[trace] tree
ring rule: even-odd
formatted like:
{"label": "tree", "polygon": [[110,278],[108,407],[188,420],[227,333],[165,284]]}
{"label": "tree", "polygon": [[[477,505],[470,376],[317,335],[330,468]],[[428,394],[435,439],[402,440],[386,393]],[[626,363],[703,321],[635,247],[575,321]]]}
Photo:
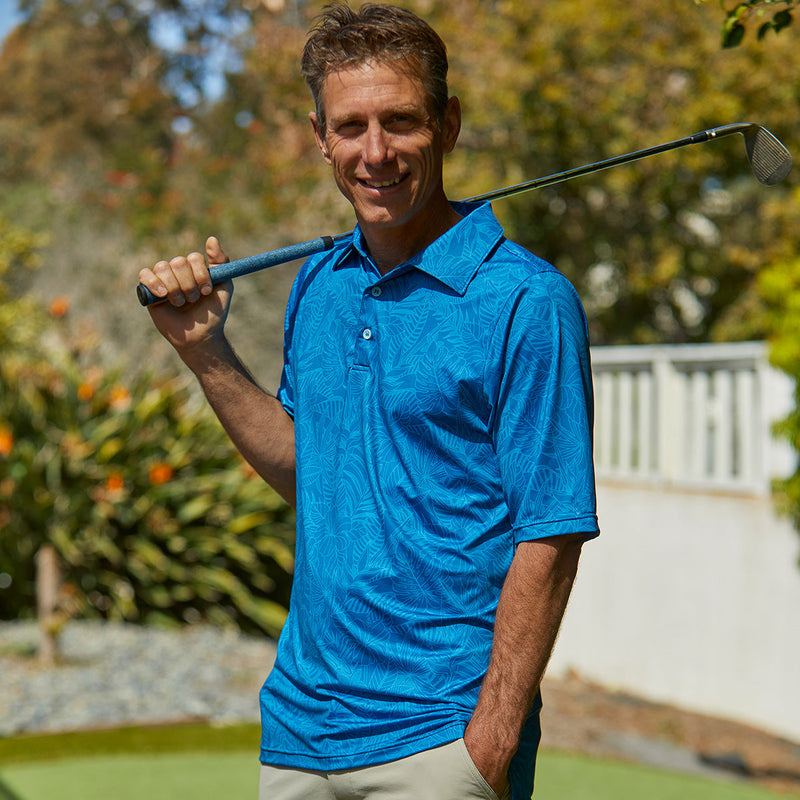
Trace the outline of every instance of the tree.
{"label": "tree", "polygon": [[165,163],[172,151],[175,139],[170,126],[175,113],[173,100],[163,91],[162,84],[168,65],[149,39],[145,22],[139,17],[105,13],[94,4],[48,0],[8,37],[0,59],[0,141],[0,175],[8,181],[32,175],[52,181],[77,164],[82,172],[114,166],[118,169],[134,171],[152,163]]}
{"label": "tree", "polygon": [[29,0],[21,4],[25,20],[7,37],[0,59],[0,180],[17,187],[29,186],[41,204],[44,190],[64,203],[76,198],[84,207],[99,209],[106,218],[120,218],[143,239],[163,231],[173,235],[190,222],[199,204],[197,186],[178,173],[188,139],[179,133],[191,128],[191,118],[206,109],[205,91],[212,65],[220,68],[233,57],[228,30],[240,31],[249,18],[240,3],[225,0],[155,0],[148,4],[131,0]]}
{"label": "tree", "polygon": [[[511,1],[491,6],[478,0],[463,0],[455,4],[437,4],[430,15],[448,42],[453,64],[452,86],[464,101],[465,115],[462,150],[451,159],[450,177],[459,194],[467,195],[678,138],[726,122],[754,119],[784,138],[794,130],[800,104],[796,75],[798,56],[790,41],[778,38],[769,50],[746,46],[721,52],[713,18],[707,13],[688,14],[677,0],[644,0],[621,8],[611,2],[540,3],[533,15],[528,3]],[[787,240],[800,238],[800,212],[786,198],[792,182],[767,190],[754,181],[740,142],[731,140],[682,150],[495,204],[509,234],[562,269],[576,285],[586,305],[594,343],[677,342],[763,335],[758,316],[749,312],[758,299],[754,280],[759,268],[782,252]]]}
{"label": "tree", "polygon": [[[800,258],[795,251],[786,253],[785,258],[774,263],[759,276],[759,284],[771,340],[771,361],[793,379],[795,386],[795,409],[776,425],[775,433],[788,442],[795,452],[800,454]],[[800,465],[792,475],[786,476],[775,482],[782,510],[790,519],[800,533]]]}
{"label": "tree", "polygon": [[[737,0],[726,10],[721,32],[722,45],[727,48],[738,46],[745,37],[748,23],[753,20],[758,23],[757,38],[759,42],[772,32],[777,33],[791,25],[793,18],[792,12],[796,5],[796,0]],[[708,0],[695,0],[695,3],[704,3]]]}

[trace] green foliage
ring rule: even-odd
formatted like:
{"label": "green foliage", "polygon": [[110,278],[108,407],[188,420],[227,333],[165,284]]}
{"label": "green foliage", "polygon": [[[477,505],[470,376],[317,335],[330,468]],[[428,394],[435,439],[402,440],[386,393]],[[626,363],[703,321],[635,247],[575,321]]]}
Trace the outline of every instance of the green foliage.
{"label": "green foliage", "polygon": [[[533,15],[528,2],[505,0],[489,15],[479,0],[463,0],[456,6],[437,4],[434,22],[443,30],[453,61],[452,85],[463,101],[465,118],[461,144],[450,159],[449,176],[464,176],[465,195],[570,168],[675,139],[724,123],[753,119],[785,139],[798,117],[797,52],[783,36],[771,48],[720,50],[714,17],[705,8],[688,15],[682,0],[647,0],[623,6],[610,2],[541,3]],[[681,342],[764,335],[749,312],[754,300],[756,272],[783,246],[774,233],[800,237],[800,212],[784,200],[791,181],[766,191],[751,175],[740,136],[727,141],[683,149],[497,203],[495,208],[509,235],[560,268],[575,283],[587,310],[593,344]]]}
{"label": "green foliage", "polygon": [[[156,381],[146,372],[127,379],[98,365],[97,338],[84,324],[71,331],[66,301],[53,302],[49,317],[29,299],[0,302],[0,558],[0,572],[11,577],[10,585],[0,589],[0,619],[29,615],[35,608],[35,556],[42,543],[51,542],[59,552],[68,584],[62,601],[88,616],[149,622],[207,621],[277,635],[286,616],[293,563],[293,513],[239,457],[210,411],[178,379]],[[29,238],[0,224],[0,243],[14,241],[0,262],[19,265],[19,258],[31,260]]]}
{"label": "green foliage", "polygon": [[[46,236],[34,234],[27,230],[8,221],[4,215],[0,214],[0,303],[7,299],[9,292],[9,285],[13,285],[20,273],[35,269],[40,265],[40,248],[46,243]],[[11,335],[12,331],[4,334],[0,333],[0,337]]]}
{"label": "green foliage", "polygon": [[[770,33],[777,33],[791,25],[793,18],[792,11],[796,6],[796,0],[747,0],[730,3],[720,0],[720,5],[726,10],[721,32],[721,43],[724,48],[736,47],[742,43],[746,34],[748,21],[753,20],[758,24],[756,36],[759,42]],[[708,0],[695,0],[696,3],[704,3]]]}
{"label": "green foliage", "polygon": [[[800,256],[794,253],[764,270],[759,277],[759,284],[765,304],[768,324],[771,330],[771,360],[773,364],[788,374],[795,382],[795,409],[775,426],[775,434],[787,441],[796,453],[800,454]],[[800,465],[793,474],[775,482],[783,511],[791,518],[796,528],[800,532]]]}
{"label": "green foliage", "polygon": [[[56,220],[77,203],[84,218],[113,221],[167,258],[184,248],[198,249],[209,232],[219,235],[233,255],[244,255],[234,236],[261,250],[347,227],[353,218],[314,146],[307,117],[312,102],[298,71],[298,57],[308,24],[323,3],[304,3],[295,16],[253,8],[250,28],[236,41],[242,67],[227,75],[227,89],[219,99],[187,110],[168,79],[168,57],[132,21],[126,28],[96,12],[105,25],[86,32],[85,0],[73,0],[47,16],[42,5],[0,54],[0,75],[8,89],[0,109],[0,149],[13,165],[30,164],[0,202],[7,205],[27,181],[44,182],[59,199]],[[800,97],[797,79],[800,55],[787,36],[776,37],[770,46],[720,50],[716,12],[702,5],[687,15],[684,0],[643,0],[623,7],[611,2],[540,3],[532,15],[529,2],[509,0],[487,6],[485,0],[418,0],[409,4],[432,21],[449,45],[452,90],[462,98],[465,118],[461,142],[447,163],[448,190],[457,198],[678,138],[727,122],[753,120],[768,127],[793,150]],[[594,344],[702,341],[765,335],[750,312],[756,303],[755,274],[775,253],[776,233],[799,237],[800,211],[773,198],[785,197],[786,184],[766,190],[753,180],[738,137],[678,151],[496,204],[507,234],[554,263],[575,283],[587,307]],[[93,153],[71,172],[46,155],[79,140]],[[53,120],[45,112],[58,77],[70,88],[59,95],[63,113]],[[76,78],[70,53],[78,49],[81,71],[97,73],[99,90]],[[10,158],[14,147],[32,148],[33,162]],[[69,136],[50,133],[69,119],[76,132]],[[175,118],[192,127],[179,135],[170,125]],[[114,115],[121,107],[132,111],[119,120]]]}
{"label": "green foliage", "polygon": [[[219,235],[233,257],[341,230],[353,221],[313,143],[307,118],[312,102],[298,72],[299,52],[311,19],[325,2],[245,4],[234,0],[157,0],[146,6],[134,0],[25,0],[26,22],[6,40],[0,59],[0,207],[32,228],[57,232],[48,256],[47,285],[38,289],[109,299],[130,290],[139,269],[161,258],[200,248],[208,233]],[[800,53],[785,30],[765,47],[753,34],[731,49],[720,48],[719,11],[702,0],[639,0],[635,3],[577,0],[569,4],[507,0],[409,0],[408,5],[433,23],[449,46],[452,91],[463,100],[464,125],[459,145],[446,163],[449,195],[462,197],[667,141],[727,122],[753,121],[768,127],[794,151],[800,126]],[[765,264],[782,262],[800,243],[800,206],[791,194],[798,176],[768,190],[755,182],[738,136],[656,157],[495,204],[508,235],[558,266],[574,282],[586,306],[593,344],[736,340],[768,334],[757,277]],[[267,360],[279,365],[284,276],[272,270],[239,283],[231,328],[265,331],[255,346],[250,335],[237,344],[257,373]],[[766,34],[786,28],[797,0],[723,2],[733,44],[740,24]],[[223,95],[187,104],[185,86],[200,88],[211,40],[224,28],[226,45],[235,48],[241,67],[230,70]],[[131,348],[143,325],[135,313],[120,314],[110,301],[94,311],[108,347]],[[186,36],[178,51],[166,52],[154,39],[147,10],[174,15]],[[162,358],[161,340],[141,360]]]}
{"label": "green foliage", "polygon": [[[8,180],[31,174],[53,177],[73,175],[73,170],[129,169],[156,162],[162,165],[172,148],[171,121],[174,113],[168,96],[160,86],[166,72],[166,60],[149,41],[143,17],[101,14],[95,3],[54,1],[43,4],[41,10],[8,37],[0,62],[0,78],[5,83],[13,80],[14,90],[0,93],[0,135],[3,141],[0,172]],[[124,145],[135,136],[138,144],[135,150]]]}
{"label": "green foliage", "polygon": [[57,546],[68,579],[82,600],[87,613],[114,619],[153,621],[206,619],[218,625],[235,623],[244,629],[278,634],[285,616],[292,565],[292,521],[288,509],[236,455],[220,427],[205,408],[192,403],[188,391],[173,380],[155,384],[146,374],[127,382],[97,369],[80,369],[78,361],[67,357],[32,359],[28,354],[5,352],[0,371],[0,483],[0,571],[11,575],[12,585],[0,595],[0,617],[12,617],[34,608],[34,556],[46,540]]}
{"label": "green foliage", "polygon": [[292,565],[292,521],[288,509],[236,455],[220,427],[205,408],[192,403],[188,391],[174,380],[156,384],[145,374],[126,382],[97,368],[80,370],[78,361],[67,357],[32,359],[28,354],[5,352],[0,371],[0,481],[0,571],[11,575],[12,585],[0,595],[0,617],[12,617],[34,608],[34,556],[46,540],[57,546],[67,578],[84,602],[84,611],[112,619],[153,621],[206,619],[216,624],[236,623],[244,629],[278,633],[285,617]]}

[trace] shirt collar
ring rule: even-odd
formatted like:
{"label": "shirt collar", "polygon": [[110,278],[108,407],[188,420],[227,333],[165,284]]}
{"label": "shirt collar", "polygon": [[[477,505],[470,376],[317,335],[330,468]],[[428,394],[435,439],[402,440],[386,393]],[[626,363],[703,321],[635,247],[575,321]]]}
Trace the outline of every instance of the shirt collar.
{"label": "shirt collar", "polygon": [[[476,272],[504,235],[503,229],[494,216],[489,203],[471,203],[453,202],[453,207],[464,218],[428,246],[392,271],[414,267],[425,272],[440,281],[462,296]],[[369,258],[360,228],[356,225],[351,243],[345,247],[333,265],[334,269],[344,265],[350,256],[357,254],[364,258]]]}

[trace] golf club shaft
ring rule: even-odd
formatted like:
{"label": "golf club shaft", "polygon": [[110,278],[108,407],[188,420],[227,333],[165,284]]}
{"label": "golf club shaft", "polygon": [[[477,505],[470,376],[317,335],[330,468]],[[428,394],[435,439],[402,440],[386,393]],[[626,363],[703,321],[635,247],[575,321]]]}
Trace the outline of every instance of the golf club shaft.
{"label": "golf club shaft", "polygon": [[742,132],[753,126],[751,123],[735,123],[698,132],[690,136],[669,142],[549,175],[468,198],[464,202],[489,201],[507,197],[563,182],[574,178],[593,173],[686,146],[705,142],[712,139]]}
{"label": "golf club shaft", "polygon": [[[672,150],[737,133],[742,133],[758,127],[751,123],[735,123],[704,130],[687,137],[535,179],[468,198],[463,202],[476,202],[489,201],[507,197],[559,183],[575,178]],[[223,264],[210,267],[211,280],[215,285],[224,281],[331,249],[337,242],[347,238],[350,234],[344,233],[333,236],[326,236]],[[141,305],[145,306],[164,301],[140,283],[137,287],[137,294]]]}

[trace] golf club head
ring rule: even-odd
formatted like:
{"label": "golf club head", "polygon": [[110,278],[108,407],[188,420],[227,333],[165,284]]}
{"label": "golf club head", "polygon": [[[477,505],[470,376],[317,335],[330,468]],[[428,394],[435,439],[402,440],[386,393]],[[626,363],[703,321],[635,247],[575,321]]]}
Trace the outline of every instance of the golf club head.
{"label": "golf club head", "polygon": [[753,125],[746,130],[742,132],[745,138],[746,149],[751,168],[758,181],[766,185],[773,185],[784,179],[790,172],[793,162],[792,156],[786,147],[772,134],[766,129],[757,125]]}

